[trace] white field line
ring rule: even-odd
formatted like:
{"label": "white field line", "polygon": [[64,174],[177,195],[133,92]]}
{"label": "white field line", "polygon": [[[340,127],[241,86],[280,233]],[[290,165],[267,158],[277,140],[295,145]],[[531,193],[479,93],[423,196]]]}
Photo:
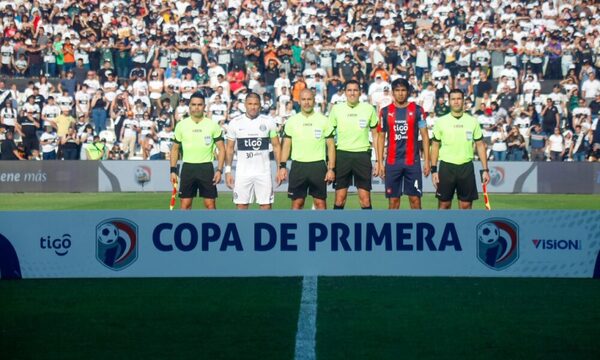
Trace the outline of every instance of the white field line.
{"label": "white field line", "polygon": [[318,276],[304,276],[303,281],[301,300],[295,346],[295,360],[316,360],[316,330],[317,308],[317,300]]}

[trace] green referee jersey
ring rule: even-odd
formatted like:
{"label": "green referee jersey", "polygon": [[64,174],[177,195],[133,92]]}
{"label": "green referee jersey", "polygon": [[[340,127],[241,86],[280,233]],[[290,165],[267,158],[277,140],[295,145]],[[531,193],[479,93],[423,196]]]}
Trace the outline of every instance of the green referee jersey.
{"label": "green referee jersey", "polygon": [[303,162],[325,161],[326,157],[326,139],[333,136],[333,127],[325,115],[314,112],[307,117],[302,113],[296,114],[289,118],[286,123],[284,128],[285,136],[292,139],[292,147],[291,158],[296,161]]}
{"label": "green referee jersey", "polygon": [[175,128],[175,134],[174,141],[182,146],[183,152],[182,161],[186,163],[205,163],[214,161],[215,142],[223,139],[223,135],[221,127],[214,121],[205,117],[197,123],[193,121],[191,117],[186,117],[177,124]]}
{"label": "green referee jersey", "polygon": [[482,140],[482,132],[479,122],[471,115],[465,113],[459,118],[455,117],[450,113],[439,118],[436,122],[433,129],[433,140],[441,143],[439,154],[439,160],[449,163],[460,165],[472,161],[474,153],[473,146],[474,141]]}
{"label": "green referee jersey", "polygon": [[360,103],[351,108],[347,103],[341,103],[333,106],[329,118],[331,125],[336,129],[337,141],[336,147],[339,150],[351,152],[361,152],[369,150],[371,146],[369,139],[370,130],[376,127],[378,123],[378,118],[374,107],[367,103]]}

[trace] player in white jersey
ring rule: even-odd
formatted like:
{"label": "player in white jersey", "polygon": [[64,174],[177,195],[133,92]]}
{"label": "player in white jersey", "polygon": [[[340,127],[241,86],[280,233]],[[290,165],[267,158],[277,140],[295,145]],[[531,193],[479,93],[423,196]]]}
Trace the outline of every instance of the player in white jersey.
{"label": "player in white jersey", "polygon": [[[272,145],[275,161],[279,164],[280,154],[280,144],[275,121],[272,117],[260,114],[261,100],[259,95],[255,93],[250,93],[246,96],[245,103],[246,113],[231,120],[226,137],[227,141],[226,150],[226,166],[225,170],[227,186],[233,189],[234,194],[233,199],[238,209],[247,209],[250,203],[255,201],[259,204],[261,209],[271,209],[274,198],[270,157],[270,145]],[[237,156],[237,162],[235,183],[231,172],[234,150]]]}

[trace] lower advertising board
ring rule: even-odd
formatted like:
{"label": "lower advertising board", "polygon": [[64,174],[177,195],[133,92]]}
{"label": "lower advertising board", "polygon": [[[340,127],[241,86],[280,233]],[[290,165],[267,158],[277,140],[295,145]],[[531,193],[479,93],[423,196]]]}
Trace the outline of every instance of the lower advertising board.
{"label": "lower advertising board", "polygon": [[[111,192],[132,191],[136,192],[151,191],[171,191],[171,186],[169,176],[169,161],[103,161],[99,163],[98,182],[98,192]],[[538,187],[537,164],[528,162],[490,162],[488,167],[490,171],[490,183],[487,190],[491,193],[537,193]],[[386,192],[384,181],[378,177],[372,177],[372,188],[374,192]],[[423,179],[423,191],[427,193],[435,192],[430,176]],[[232,191],[225,184],[223,175],[221,182],[217,186],[218,192],[228,192]],[[275,192],[287,192],[288,183],[286,181],[278,186],[273,187]],[[276,175],[277,167],[273,160],[271,164],[272,169],[271,173]],[[481,168],[480,163],[476,162],[474,167],[477,174]],[[356,188],[352,186],[348,191],[355,192]],[[232,166],[234,173],[236,169],[236,161]],[[478,187],[481,188],[479,177],[477,177]],[[330,184],[328,191],[335,191]]]}
{"label": "lower advertising board", "polygon": [[[0,217],[0,276],[4,278],[173,277],[210,276],[290,276],[313,275],[346,276],[350,275],[524,277],[600,277],[600,211],[368,211],[196,211],[192,212],[144,211],[54,211],[50,212],[3,212]],[[30,226],[32,218],[36,220],[36,226]]]}
{"label": "lower advertising board", "polygon": [[[538,188],[537,163],[525,162],[489,162],[488,165],[490,178],[490,182],[488,186],[488,192],[493,193],[536,193]],[[386,191],[384,181],[377,176],[372,179],[373,191],[382,192]],[[432,183],[431,176],[423,177],[423,192],[428,193],[434,193],[435,189]],[[482,167],[480,162],[474,162],[475,173],[478,174]],[[480,177],[476,175],[478,189],[481,189],[481,184]]]}
{"label": "lower advertising board", "polygon": [[0,161],[0,192],[98,192],[98,161]]}
{"label": "lower advertising board", "polygon": [[122,192],[167,191],[171,190],[170,179],[169,165],[168,161],[103,161],[98,163],[98,192]]}

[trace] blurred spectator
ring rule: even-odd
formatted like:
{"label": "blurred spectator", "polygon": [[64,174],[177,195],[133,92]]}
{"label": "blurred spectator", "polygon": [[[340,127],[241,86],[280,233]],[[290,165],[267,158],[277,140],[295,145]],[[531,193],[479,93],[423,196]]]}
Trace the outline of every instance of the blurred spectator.
{"label": "blurred spectator", "polygon": [[40,137],[40,143],[42,146],[42,160],[57,160],[57,154],[59,139],[56,133],[53,129],[52,125],[44,125],[45,131]]}
{"label": "blurred spectator", "polygon": [[9,130],[4,133],[5,139],[1,141],[0,152],[0,160],[25,160],[26,158],[22,155],[17,146],[14,140],[14,135],[13,131]]}
{"label": "blurred spectator", "polygon": [[588,104],[591,103],[600,92],[600,80],[596,79],[596,72],[590,72],[587,80],[583,81],[582,86],[581,84],[582,97],[586,100]]}
{"label": "blurred spectator", "polygon": [[72,126],[69,126],[66,134],[60,138],[60,147],[63,160],[75,160],[79,159],[79,155],[78,150],[80,144],[80,140],[77,135],[76,128]]}
{"label": "blurred spectator", "polygon": [[546,104],[542,110],[541,114],[542,118],[542,128],[545,133],[550,134],[554,133],[554,129],[559,128],[560,124],[560,120],[559,111],[553,100],[547,97]]}
{"label": "blurred spectator", "polygon": [[562,161],[563,156],[565,151],[564,141],[564,137],[561,133],[560,128],[556,127],[553,134],[548,138],[548,148],[550,156],[550,161]]}
{"label": "blurred spectator", "polygon": [[125,152],[121,149],[119,144],[115,143],[109,152],[107,156],[107,160],[125,160]]}
{"label": "blurred spectator", "polygon": [[542,129],[541,125],[538,123],[531,128],[529,133],[530,141],[530,161],[545,161],[545,150],[548,144],[548,136]]}
{"label": "blurred spectator", "polygon": [[509,161],[522,161],[524,157],[525,153],[525,147],[526,145],[524,137],[520,133],[518,126],[512,126],[506,138],[506,143],[508,148],[507,159]]}
{"label": "blurred spectator", "polygon": [[491,142],[492,144],[491,149],[493,156],[494,161],[505,161],[507,158],[507,151],[508,149],[506,141],[507,135],[503,125],[499,125],[494,127],[491,136]]}
{"label": "blurred spectator", "polygon": [[94,135],[93,140],[86,148],[87,154],[87,160],[102,160],[106,159],[108,152],[106,145],[106,139],[101,139],[98,135]]}

